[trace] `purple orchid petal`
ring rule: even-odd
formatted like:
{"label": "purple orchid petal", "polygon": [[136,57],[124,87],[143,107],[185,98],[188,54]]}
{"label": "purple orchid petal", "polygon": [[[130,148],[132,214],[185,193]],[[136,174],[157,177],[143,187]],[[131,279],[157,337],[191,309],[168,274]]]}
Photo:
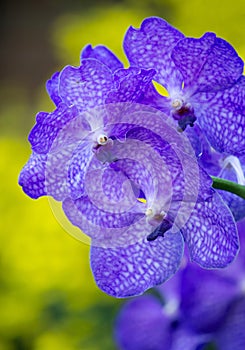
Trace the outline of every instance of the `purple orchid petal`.
{"label": "purple orchid petal", "polygon": [[240,350],[245,349],[245,331],[244,333],[245,325],[245,300],[244,296],[234,302],[230,307],[227,313],[224,323],[218,332],[215,338],[218,349],[227,350],[233,349]]}
{"label": "purple orchid petal", "polygon": [[103,104],[108,93],[114,86],[113,77],[112,73],[108,67],[99,61],[94,59],[83,59],[80,67],[76,67],[68,66],[63,69],[60,74],[59,93],[63,101],[69,106],[74,105],[81,111]]}
{"label": "purple orchid petal", "polygon": [[134,244],[148,235],[153,229],[151,225],[146,223],[145,216],[143,213],[144,205],[138,202],[136,205],[126,212],[119,212],[118,207],[113,211],[113,209],[106,211],[104,211],[91,201],[87,195],[74,201],[67,197],[63,202],[63,209],[66,215],[72,224],[78,227],[87,235],[92,238],[97,246],[110,247],[121,247],[130,244]]}
{"label": "purple orchid petal", "polygon": [[[74,150],[82,141],[86,141],[91,132],[91,127],[90,122],[93,123],[90,119],[92,115],[88,115],[88,119],[86,113],[78,113],[80,114],[73,118],[60,129],[57,135],[52,144],[52,146],[49,151],[49,153],[54,153],[63,149],[65,150],[68,146]],[[70,156],[70,150],[69,153]]]}
{"label": "purple orchid petal", "polygon": [[[126,227],[126,228],[132,224],[137,220],[143,216],[140,211],[137,215],[134,211],[132,207],[132,211],[121,211],[121,213],[117,207],[115,210],[111,204],[111,208],[106,209],[102,210],[96,203],[93,203],[94,199],[87,196],[85,196],[74,201],[74,205],[75,205],[78,212],[85,217],[87,222],[90,221],[93,226],[98,226],[104,228],[122,228]],[[66,206],[64,206],[65,211],[67,215],[71,215],[68,210],[71,209]],[[79,222],[82,230],[86,232],[83,226],[83,222]]]}
{"label": "purple orchid petal", "polygon": [[202,130],[198,127],[198,131],[196,136],[199,138],[201,145],[201,153],[198,159],[198,161],[202,168],[204,168],[210,175],[215,176],[219,176],[221,168],[222,168],[223,160],[225,155],[221,153],[219,153],[212,148],[206,138]]}
{"label": "purple orchid petal", "polygon": [[67,144],[63,147],[55,152],[52,152],[47,155],[47,164],[45,174],[45,183],[47,194],[51,196],[58,201],[61,201],[71,194],[70,193],[67,178],[69,162],[74,150],[74,144]]}
{"label": "purple orchid petal", "polygon": [[46,195],[45,182],[45,174],[46,162],[47,156],[33,153],[27,163],[22,170],[20,174],[18,182],[20,186],[22,186],[24,192],[30,197],[35,199],[40,197]]}
{"label": "purple orchid petal", "polygon": [[[187,154],[177,147],[176,146],[174,141],[175,137],[165,140],[157,134],[148,129],[136,127],[128,131],[127,136],[128,139],[135,138],[145,144],[151,146],[153,150],[161,155],[162,162],[171,175],[172,196],[172,201],[181,201],[181,200],[194,203],[198,199],[198,194],[201,199],[206,199],[213,194],[213,190],[211,189],[212,183],[212,179],[200,168],[198,166],[195,158]],[[150,185],[149,179],[150,177],[148,174],[147,179],[140,178],[144,183]],[[128,171],[130,172],[134,171],[136,165],[130,165]],[[125,171],[126,171],[125,164],[119,167]],[[159,176],[164,176],[162,171],[159,170]],[[180,135],[178,145],[183,141]],[[137,172],[137,173],[141,178],[142,170]],[[153,193],[153,187],[148,190]],[[120,163],[116,163],[115,166],[119,166]],[[139,181],[139,187],[143,185]],[[155,168],[156,163],[153,162]],[[161,191],[161,192],[163,196],[163,191]],[[129,177],[134,175],[131,174]]]}
{"label": "purple orchid petal", "polygon": [[120,82],[124,80],[128,77],[134,76],[140,73],[141,70],[137,67],[133,67],[135,66],[131,67],[120,69],[114,73],[114,77],[117,83],[117,87],[120,86]]}
{"label": "purple orchid petal", "polygon": [[[190,217],[197,201],[201,204],[213,195],[214,191],[211,187],[212,181],[210,177],[203,171],[196,166],[196,160],[182,153],[180,159],[172,154],[171,149],[167,148],[166,153],[159,157],[158,153],[150,148],[150,153],[148,153],[149,149],[146,147],[147,143],[137,143],[137,147],[132,147],[133,143],[127,138],[128,145],[130,145],[130,149],[128,150],[122,146],[117,155],[123,152],[125,159],[118,158],[117,163],[110,165],[115,169],[119,169],[125,173],[143,192],[146,199],[146,205],[155,213],[159,214],[163,212],[167,213],[167,216],[171,223],[175,223],[177,231],[183,227]],[[152,163],[148,163],[148,159],[152,159]],[[137,153],[134,155],[134,149],[137,149]]]}
{"label": "purple orchid petal", "polygon": [[[106,292],[106,293],[115,297],[127,297],[141,294],[146,290],[154,286],[162,283],[171,277],[178,270],[183,253],[183,240],[180,233],[167,232],[164,237],[160,237],[155,241],[149,242],[145,240],[139,241],[131,245],[113,248],[109,248],[97,247],[92,245],[91,250],[91,265],[95,280],[99,288]],[[140,230],[140,225],[137,229]]]}
{"label": "purple orchid petal", "polygon": [[229,192],[223,191],[219,191],[219,193],[222,197],[225,203],[227,204],[231,211],[236,221],[238,221],[245,217],[245,200],[242,198],[236,195]]}
{"label": "purple orchid petal", "polygon": [[[146,70],[135,68],[134,69],[130,68],[131,69],[125,69],[123,73],[124,73],[124,78],[119,80],[120,81],[119,85],[115,91],[111,91],[108,95],[107,100],[106,98],[106,103],[114,103],[119,101],[122,102],[140,102],[147,88],[151,82],[153,77],[155,74],[155,70],[153,69]],[[120,70],[115,74],[122,74]]]}
{"label": "purple orchid petal", "polygon": [[201,127],[204,131],[210,143],[217,151],[240,156],[245,154],[245,102],[245,79],[243,76],[232,88],[213,94],[209,94],[205,97],[208,97],[207,101],[201,100],[203,94],[199,94],[195,96],[195,101],[193,105],[197,117]]}
{"label": "purple orchid petal", "polygon": [[[59,201],[63,200],[65,197],[70,196],[69,179],[68,177],[69,173],[69,167],[70,163],[73,158],[75,152],[78,148],[81,143],[81,140],[85,140],[90,131],[89,125],[87,125],[87,120],[86,122],[85,117],[82,112],[80,115],[74,118],[68,123],[63,127],[61,128],[53,142],[48,154],[47,155],[47,161],[45,177],[46,179],[45,183],[47,192],[47,194]],[[92,147],[90,144],[90,148]]]}
{"label": "purple orchid petal", "polygon": [[239,255],[241,266],[244,268],[242,268],[244,279],[245,281],[245,218],[242,219],[244,220],[239,221],[237,224],[238,231],[240,239],[240,248]]}
{"label": "purple orchid petal", "polygon": [[90,45],[88,45],[82,50],[81,55],[81,60],[88,58],[92,58],[97,60],[99,61],[105,65],[113,72],[124,67],[122,63],[109,49],[102,45],[95,46],[94,48]]}
{"label": "purple orchid petal", "polygon": [[[92,150],[90,142],[82,142],[75,150],[70,162],[68,173],[68,181],[72,199],[76,199],[86,193],[93,197],[94,201],[102,201],[102,209],[106,211],[106,203],[104,196],[109,197],[111,200],[113,195],[117,196],[113,200],[115,201],[114,206],[118,203],[121,207],[122,204],[117,201],[124,196],[127,191],[128,195],[132,189],[129,180],[120,172],[116,171],[100,162],[102,157],[107,157],[108,152],[113,152],[113,146],[108,145],[100,147],[95,153]],[[127,181],[128,186],[124,187]],[[99,158],[99,160],[95,158]]]}
{"label": "purple orchid petal", "polygon": [[[206,139],[205,135],[202,132],[198,133],[201,142],[202,148],[202,152],[198,160],[200,165],[211,175],[226,179],[235,182],[237,182],[242,185],[245,184],[244,176],[245,172],[245,157],[241,157],[240,160],[236,157],[232,156],[228,156],[228,157],[221,153],[219,153],[212,149]],[[221,196],[225,202],[229,207],[237,222],[245,216],[245,201],[238,196],[226,191],[218,191]]]}
{"label": "purple orchid petal", "polygon": [[197,130],[199,125],[195,124],[194,127],[188,128],[185,131],[186,134],[195,152],[195,154],[197,158],[200,157],[200,156],[202,152],[202,144]]}
{"label": "purple orchid petal", "polygon": [[156,288],[162,297],[164,301],[164,313],[169,316],[169,317],[172,321],[176,320],[179,316],[180,292],[181,272],[185,264],[185,258],[183,258],[181,263],[179,271],[172,278]]}
{"label": "purple orchid petal", "polygon": [[178,328],[173,334],[171,348],[171,350],[185,350],[183,349],[190,350],[199,350],[206,349],[205,345],[207,345],[211,339],[211,336],[207,334],[197,334],[184,327],[180,327],[182,328]]}
{"label": "purple orchid petal", "polygon": [[238,293],[238,290],[236,282],[236,276],[231,277],[224,275],[220,275],[218,271],[208,271],[190,263],[182,274],[181,303],[180,308],[186,323],[195,332],[212,332],[216,330],[223,321],[223,318],[226,313],[230,303]]}
{"label": "purple orchid petal", "polygon": [[36,121],[37,123],[41,123],[44,122],[44,121],[49,114],[48,112],[42,112],[44,111],[37,113],[36,117]]}
{"label": "purple orchid petal", "polygon": [[171,111],[169,100],[169,98],[162,95],[158,93],[153,84],[149,84],[149,85],[145,92],[140,101],[140,103],[152,106],[152,107],[157,109],[161,111],[167,115],[170,115]]}
{"label": "purple orchid petal", "polygon": [[[171,200],[171,196],[173,195],[172,201],[176,202],[181,209],[180,218],[177,223],[178,227],[182,227],[188,219],[191,213],[199,194],[199,201],[205,200],[213,194],[211,188],[212,180],[205,172],[197,167],[196,160],[175,147],[175,135],[172,139],[169,134],[165,141],[159,136],[150,131],[140,127],[136,127],[128,131],[127,138],[128,145],[122,144],[115,154],[117,161],[113,166],[120,169],[133,181],[142,189],[149,204],[153,203],[160,212],[163,210],[167,213]],[[167,141],[173,142],[173,150]],[[180,209],[175,207],[175,213]],[[147,161],[151,159],[151,164]],[[163,175],[165,180],[163,182]]]}
{"label": "purple orchid petal", "polygon": [[[121,164],[121,169],[139,188],[145,186],[144,190],[147,195],[148,205],[154,205],[154,210],[158,210],[160,214],[162,208],[167,211],[169,200],[171,196],[172,180],[170,174],[173,170],[175,160],[169,159],[170,152],[168,148],[162,158],[151,145],[146,143],[144,139],[137,140],[137,131],[134,139],[129,139],[125,142],[114,141],[113,147],[107,151],[117,160],[114,171]],[[98,167],[92,177],[88,165],[92,163],[90,160],[86,163],[87,156],[82,157],[77,148],[74,152],[74,156],[70,164],[69,179],[71,191],[71,195],[73,199],[78,198],[83,192],[85,171],[90,174],[91,179],[89,188],[93,188],[97,183],[96,178],[99,168]],[[131,119],[136,123],[138,122],[148,124],[152,128],[156,125],[155,120],[144,120],[144,116],[141,110],[135,115],[131,115]],[[173,142],[182,137],[175,134],[171,137],[172,128],[170,126],[168,130],[161,118],[159,132],[167,133],[167,139]],[[72,203],[66,207],[68,217],[76,217],[75,212],[80,210]],[[91,230],[85,227],[82,218],[81,220],[82,224],[79,225],[80,218],[76,224],[88,234]],[[192,158],[184,161],[186,168],[196,169],[194,166],[190,166]],[[103,205],[101,209],[103,211],[105,203],[101,198],[96,201],[96,208],[100,207],[99,202]],[[190,187],[192,193],[196,187],[191,183],[195,176],[191,173]],[[159,142],[159,149],[166,147],[167,141]],[[182,169],[182,164],[176,169],[176,176]],[[135,125],[130,124],[126,124],[128,131]],[[107,146],[103,146],[98,150],[102,150]],[[149,163],[148,159],[152,159],[153,163]],[[84,142],[78,147],[84,147]],[[127,164],[128,174],[125,169]],[[163,173],[165,181],[162,181]],[[181,163],[177,157],[178,164]],[[99,225],[96,221],[92,223]],[[148,133],[145,139],[149,138]],[[104,195],[104,189],[101,193]],[[103,215],[106,217],[106,211]],[[114,131],[117,130],[115,125]],[[147,232],[149,234],[153,231]]]}
{"label": "purple orchid petal", "polygon": [[169,319],[162,313],[162,305],[153,296],[147,295],[132,300],[124,304],[117,318],[115,326],[115,336],[116,342],[121,350],[148,350],[152,349],[157,350],[169,350],[171,342],[171,332]]}
{"label": "purple orchid petal", "polygon": [[[110,108],[106,110],[110,112],[105,119],[106,125],[115,124],[125,124],[129,126],[128,131],[133,127],[141,127],[154,133],[158,135],[167,143],[174,145],[180,149],[184,152],[189,154],[195,157],[195,154],[189,140],[184,133],[179,133],[176,129],[176,123],[170,117],[158,110],[149,106],[144,105],[140,103],[121,103],[109,104]],[[123,113],[120,111],[123,110]]]}
{"label": "purple orchid petal", "polygon": [[29,137],[29,142],[31,143],[33,151],[37,153],[43,154],[48,153],[54,141],[58,135],[62,128],[72,120],[77,114],[77,110],[74,106],[70,108],[65,105],[66,104],[61,103],[54,112],[49,113],[45,118],[39,116],[38,114],[37,122],[31,131]]}
{"label": "purple orchid petal", "polygon": [[[112,210],[116,212],[124,212],[130,208],[137,203],[137,198],[136,196],[139,192],[136,187],[132,188],[132,182],[126,177],[124,172],[119,171],[111,165],[109,167],[105,167],[101,170],[98,168],[89,170],[87,174],[85,183],[86,191],[93,202],[97,204],[98,208],[105,210]],[[118,204],[118,208],[114,207]]]}
{"label": "purple orchid petal", "polygon": [[52,100],[55,104],[57,106],[62,102],[61,98],[60,98],[58,89],[59,81],[59,77],[60,73],[58,72],[57,72],[52,75],[51,79],[48,80],[46,84],[46,88],[49,95]]}
{"label": "purple orchid petal", "polygon": [[[145,143],[140,141],[137,139],[128,139],[123,144],[115,143],[114,154],[117,160],[118,161],[111,165],[116,169],[119,169],[144,192],[149,206],[160,212],[163,210],[167,212],[172,193],[172,181],[170,172],[163,159],[154,149]],[[153,162],[148,162],[150,158]]]}
{"label": "purple orchid petal", "polygon": [[184,35],[161,18],[155,17],[150,17],[143,21],[140,29],[129,28],[125,36],[124,45],[125,52],[131,65],[146,69],[152,68],[158,71],[154,79],[170,91],[174,89],[181,89],[182,79],[181,74],[177,71],[173,61],[171,59],[171,51],[178,41],[184,38]]}
{"label": "purple orchid petal", "polygon": [[70,196],[72,199],[76,199],[84,194],[85,186],[85,175],[94,154],[92,150],[92,146],[91,142],[84,141],[80,143],[74,151],[72,157],[71,155],[67,176],[68,186],[69,188]]}
{"label": "purple orchid petal", "polygon": [[[34,172],[39,177],[33,176],[35,182],[40,180],[40,186],[44,189],[39,192],[51,196],[59,201],[63,200],[69,193],[68,188],[68,183],[67,179],[68,175],[68,166],[73,154],[74,150],[88,132],[85,128],[82,116],[75,117],[68,122],[69,118],[74,115],[72,113],[65,105],[61,104],[58,108],[59,112],[49,114],[41,112],[37,116],[37,123],[33,130],[37,137],[38,132],[43,133],[45,137],[46,144],[35,144],[35,139],[33,136],[32,140],[34,147],[32,148],[36,148],[41,152],[46,151],[49,153],[45,154],[41,153],[40,156],[38,154],[34,153],[27,165],[27,170],[24,171],[26,177],[21,176],[20,178],[21,184],[25,183],[27,190],[30,185],[30,191],[32,191],[33,185],[36,190],[38,184],[34,183],[31,177]],[[48,128],[52,131],[48,134]],[[28,186],[28,180],[30,183]],[[65,122],[66,124],[62,127]]]}
{"label": "purple orchid petal", "polygon": [[[145,204],[138,201],[136,195],[135,190],[132,186],[128,178],[121,172],[106,166],[101,166],[98,162],[98,167],[94,166],[93,161],[88,168],[84,182],[86,195],[74,201],[68,197],[64,202],[63,207],[64,211],[70,221],[88,235],[96,239],[98,245],[116,246],[128,244],[137,241],[142,237],[146,237],[153,229],[151,225],[146,223],[144,215],[146,208]],[[136,231],[129,237],[128,230],[134,223],[140,225],[142,231]],[[140,222],[143,218],[143,223]]]}
{"label": "purple orchid petal", "polygon": [[[127,140],[134,139],[139,145],[133,149],[138,153],[138,147],[140,147],[141,151],[140,153],[133,156],[130,149],[126,152],[127,145],[126,147],[121,149],[125,153],[117,156],[118,159],[128,158],[135,160],[139,157],[143,158],[137,162],[144,164],[145,168],[149,167],[148,159],[155,159],[158,153],[161,157],[161,164],[167,166],[172,176],[173,185],[177,185],[175,179],[177,177],[181,178],[178,189],[178,193],[182,191],[183,193],[183,185],[188,187],[190,189],[189,193],[198,193],[199,181],[199,170],[195,158],[195,154],[187,137],[183,134],[179,134],[169,121],[161,118],[162,113],[159,115],[153,110],[144,111],[142,106],[142,111],[137,111],[136,107],[131,114],[122,115],[121,122],[124,123],[124,120],[132,123],[131,130],[129,127],[127,134]],[[210,187],[212,180],[206,176],[204,183],[208,183],[209,187]],[[159,169],[159,176],[161,177],[163,173],[163,168],[161,172]],[[186,153],[190,153],[193,157],[188,156]],[[149,146],[152,152],[149,154]],[[193,185],[193,181],[198,183]],[[183,172],[183,167],[185,168]]]}
{"label": "purple orchid petal", "polygon": [[234,288],[236,288],[239,294],[243,293],[244,289],[245,281],[245,219],[243,219],[243,220],[237,223],[237,225],[239,236],[240,244],[240,248],[239,252],[235,261],[226,268],[218,271],[219,275],[224,277],[224,279],[228,279],[232,280],[234,284]]}
{"label": "purple orchid petal", "polygon": [[216,191],[211,198],[210,196],[206,201],[197,202],[188,221],[182,231],[185,240],[189,249],[191,260],[197,263],[204,268],[220,268],[225,267],[231,263],[237,255],[239,247],[239,243],[236,225],[229,209],[224,203]]}
{"label": "purple orchid petal", "polygon": [[178,42],[172,51],[172,58],[176,66],[182,74],[185,85],[184,89],[190,90],[193,92],[203,91],[209,92],[223,90],[235,83],[243,73],[243,62],[231,45],[223,39],[217,38],[214,33],[205,33],[200,39],[186,38]]}

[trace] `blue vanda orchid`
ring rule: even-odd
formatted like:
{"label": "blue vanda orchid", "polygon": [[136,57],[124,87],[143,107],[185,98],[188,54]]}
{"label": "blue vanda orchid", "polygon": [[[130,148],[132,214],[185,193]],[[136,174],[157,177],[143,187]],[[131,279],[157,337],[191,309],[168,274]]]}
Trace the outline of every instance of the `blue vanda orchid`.
{"label": "blue vanda orchid", "polygon": [[209,141],[217,151],[239,156],[245,153],[245,105],[244,100],[245,78],[242,74],[244,65],[242,60],[230,44],[213,33],[207,32],[200,38],[185,37],[181,32],[159,17],[151,17],[144,20],[139,29],[129,28],[124,38],[124,48],[131,66],[143,68],[154,68],[156,73],[153,79],[168,91],[168,97],[160,96],[151,85],[145,97],[145,102],[160,108],[170,115],[178,122],[180,129],[184,130],[188,125],[193,126],[195,122],[200,125]]}
{"label": "blue vanda orchid", "polygon": [[245,220],[238,223],[242,246],[241,252],[234,264],[223,270],[207,271],[185,261],[182,265],[180,271],[169,281],[154,290],[154,293],[144,295],[125,302],[116,317],[114,329],[114,336],[116,344],[123,350],[139,350],[143,349],[176,350],[186,349],[191,350],[214,348],[218,350],[228,350],[232,349],[243,350],[245,343],[244,328],[245,324],[244,269],[244,246]]}
{"label": "blue vanda orchid", "polygon": [[[218,194],[212,187],[212,179],[199,165],[186,133],[180,133],[173,118],[172,109],[162,108],[162,102],[153,92],[152,80],[159,77],[159,65],[144,68],[137,64],[125,70],[117,58],[107,48],[100,46],[94,48],[87,46],[81,53],[81,63],[79,67],[66,66],[61,72],[55,73],[47,83],[47,90],[57,109],[50,113],[39,112],[29,138],[32,148],[32,155],[20,174],[19,182],[26,194],[33,198],[38,198],[45,195],[51,196],[62,203],[64,211],[69,220],[91,238],[91,266],[97,285],[105,292],[115,297],[126,297],[141,294],[146,290],[167,280],[178,271],[186,242],[191,260],[204,268],[223,268],[232,262],[236,256],[239,248],[239,243],[235,221],[229,209]],[[227,57],[233,56],[236,64],[231,63],[231,70],[236,66],[240,73],[240,60],[227,45]],[[224,80],[224,86],[228,88],[235,83],[236,73],[229,79]],[[185,121],[177,118],[182,129],[192,122],[186,114]],[[145,22],[155,24],[164,22],[166,27],[171,28],[164,21],[152,18]],[[126,54],[129,52],[130,29],[125,39]],[[174,83],[180,75],[174,67],[172,78]],[[176,96],[171,108],[179,101]],[[193,103],[190,109],[194,108],[196,114],[197,109]],[[232,143],[232,147],[238,148],[237,143]],[[169,31],[175,33],[175,28]],[[138,51],[132,47],[132,52]],[[150,93],[152,97],[148,104]],[[151,45],[153,52],[155,46]],[[187,81],[184,88],[188,87]]]}

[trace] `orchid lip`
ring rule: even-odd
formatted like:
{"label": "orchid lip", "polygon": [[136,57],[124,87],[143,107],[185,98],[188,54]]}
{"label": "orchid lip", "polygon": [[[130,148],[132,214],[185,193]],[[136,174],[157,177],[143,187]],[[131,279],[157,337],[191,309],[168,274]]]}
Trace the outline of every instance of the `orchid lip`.
{"label": "orchid lip", "polygon": [[159,237],[164,237],[165,232],[166,232],[170,229],[171,229],[173,225],[169,220],[164,218],[160,224],[161,225],[158,225],[156,229],[153,230],[147,237],[147,241],[153,241],[157,239]]}
{"label": "orchid lip", "polygon": [[185,102],[181,99],[177,98],[172,101],[172,108],[173,106],[172,114],[173,118],[177,121],[178,121],[178,131],[182,132],[183,131],[185,130],[187,126],[193,127],[196,120],[196,116],[194,115],[194,111],[192,106],[190,102]]}

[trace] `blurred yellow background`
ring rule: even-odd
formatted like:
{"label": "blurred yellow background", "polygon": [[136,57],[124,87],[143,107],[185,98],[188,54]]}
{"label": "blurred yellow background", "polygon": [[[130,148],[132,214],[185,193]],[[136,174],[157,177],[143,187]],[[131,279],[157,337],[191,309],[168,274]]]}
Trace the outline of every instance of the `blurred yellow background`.
{"label": "blurred yellow background", "polygon": [[163,17],[187,35],[200,36],[206,31],[213,31],[230,42],[244,59],[245,55],[245,0],[173,0],[97,1],[80,0],[66,1],[52,1],[42,0],[41,2],[31,1],[18,2],[10,1],[1,5],[1,43],[0,126],[1,221],[0,229],[0,350],[107,350],[116,349],[113,340],[113,321],[121,302],[103,294],[95,285],[89,266],[89,246],[69,236],[54,217],[47,198],[32,200],[25,195],[17,183],[19,172],[31,153],[27,138],[28,134],[35,121],[35,114],[40,110],[50,111],[54,108],[45,91],[45,82],[53,73],[68,64],[79,65],[79,53],[85,44],[105,44],[111,49],[126,63],[122,48],[122,42],[125,31],[130,25],[138,26],[144,17],[155,15]]}

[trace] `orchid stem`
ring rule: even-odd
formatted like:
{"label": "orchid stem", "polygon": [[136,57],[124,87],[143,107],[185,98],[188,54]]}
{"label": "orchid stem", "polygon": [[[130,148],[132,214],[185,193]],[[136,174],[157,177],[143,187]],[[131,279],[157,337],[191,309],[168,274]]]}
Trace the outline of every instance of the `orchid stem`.
{"label": "orchid stem", "polygon": [[213,183],[212,186],[213,188],[222,190],[230,192],[235,194],[239,196],[244,199],[245,199],[245,186],[238,184],[234,182],[219,178],[212,176]]}

